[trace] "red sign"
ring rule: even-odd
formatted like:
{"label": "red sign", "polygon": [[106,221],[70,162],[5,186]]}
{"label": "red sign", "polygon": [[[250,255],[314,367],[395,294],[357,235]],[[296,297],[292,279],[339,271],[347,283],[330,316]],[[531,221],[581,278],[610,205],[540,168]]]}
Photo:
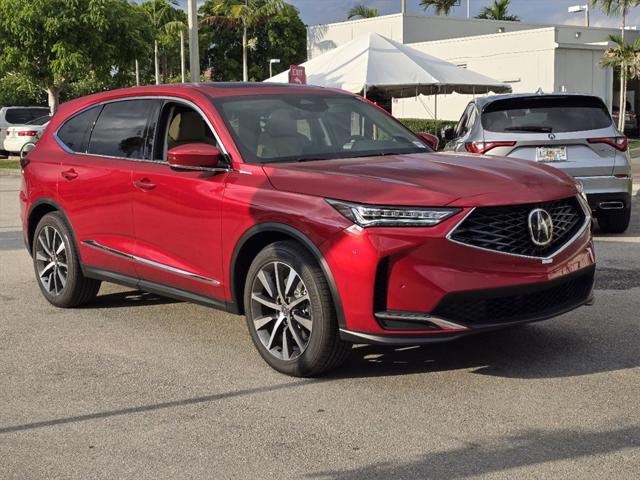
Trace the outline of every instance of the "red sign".
{"label": "red sign", "polygon": [[302,84],[300,85],[306,84],[306,76],[305,67],[301,66],[291,65],[289,72],[289,83],[296,84]]}

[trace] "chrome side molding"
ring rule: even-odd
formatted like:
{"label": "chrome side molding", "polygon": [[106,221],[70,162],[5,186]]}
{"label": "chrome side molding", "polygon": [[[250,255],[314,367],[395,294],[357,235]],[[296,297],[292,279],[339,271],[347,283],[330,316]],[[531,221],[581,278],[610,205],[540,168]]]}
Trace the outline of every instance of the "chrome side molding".
{"label": "chrome side molding", "polygon": [[163,270],[186,277],[209,283],[213,285],[221,285],[220,281],[202,276],[198,274],[164,264],[115,249],[101,244],[93,240],[85,240],[82,243],[93,248],[107,252],[111,254],[137,262],[146,265]]}

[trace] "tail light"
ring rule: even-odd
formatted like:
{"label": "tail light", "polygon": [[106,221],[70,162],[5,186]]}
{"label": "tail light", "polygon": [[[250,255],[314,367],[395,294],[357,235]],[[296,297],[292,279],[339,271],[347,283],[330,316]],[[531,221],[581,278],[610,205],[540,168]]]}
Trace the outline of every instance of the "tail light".
{"label": "tail light", "polygon": [[589,144],[607,144],[615,148],[620,151],[625,152],[628,148],[628,138],[625,136],[621,136],[617,137],[610,137],[592,138],[587,140]]}
{"label": "tail light", "polygon": [[17,136],[21,136],[34,137],[37,135],[37,131],[18,131],[17,134]]}
{"label": "tail light", "polygon": [[489,151],[495,148],[500,147],[512,147],[516,145],[515,141],[508,142],[506,141],[500,141],[498,142],[469,142],[465,144],[465,148],[468,152],[478,154],[484,154]]}

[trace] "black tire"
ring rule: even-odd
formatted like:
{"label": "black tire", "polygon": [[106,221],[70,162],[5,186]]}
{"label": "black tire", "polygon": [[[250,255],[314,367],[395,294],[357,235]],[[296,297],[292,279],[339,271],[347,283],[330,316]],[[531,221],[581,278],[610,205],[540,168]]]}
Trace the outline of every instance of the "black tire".
{"label": "black tire", "polygon": [[[351,344],[343,341],[339,337],[338,322],[329,287],[325,277],[313,256],[304,248],[295,241],[280,241],[265,247],[252,262],[247,275],[244,292],[244,301],[247,325],[255,346],[262,357],[273,369],[285,374],[298,377],[313,377],[338,367],[346,360],[351,350]],[[259,309],[265,309],[259,303],[252,299],[252,288],[259,288],[259,274],[276,265],[274,269],[292,269],[301,281],[297,285],[308,298],[307,302],[308,308],[307,312],[312,322],[312,330],[308,332],[293,320],[294,310],[283,321],[282,334],[285,338],[297,326],[300,332],[306,333],[306,346],[296,358],[290,359],[279,358],[267,348],[260,336],[266,334],[263,329],[259,334],[253,319],[265,314]],[[279,317],[275,313],[276,318],[271,326],[273,331]],[[282,347],[279,355],[284,356]],[[287,289],[283,282],[282,289]]]}
{"label": "black tire", "polygon": [[[97,280],[86,278],[82,273],[77,252],[70,229],[62,215],[57,212],[52,212],[44,216],[37,225],[33,238],[32,253],[35,274],[37,282],[45,298],[55,306],[63,308],[71,308],[85,304],[95,298],[99,290],[101,282]],[[60,275],[53,279],[50,275],[48,282],[41,278],[40,271],[51,259],[43,248],[42,244],[39,240],[41,234],[51,234],[56,231],[64,244],[64,249],[59,255],[55,255],[55,270],[60,265]],[[61,277],[64,272],[61,265],[66,265],[66,280],[62,283]],[[54,287],[47,287],[52,282],[56,282]],[[47,258],[43,261],[43,255]]]}
{"label": "black tire", "polygon": [[600,212],[597,217],[598,222],[600,229],[603,233],[622,233],[626,231],[630,223],[631,213],[631,208],[627,208],[623,210],[609,211]]}

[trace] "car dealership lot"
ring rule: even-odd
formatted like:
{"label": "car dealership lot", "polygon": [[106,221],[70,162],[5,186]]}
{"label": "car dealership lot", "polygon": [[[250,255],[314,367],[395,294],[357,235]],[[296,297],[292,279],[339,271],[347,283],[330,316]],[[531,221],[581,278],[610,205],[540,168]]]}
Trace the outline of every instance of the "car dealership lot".
{"label": "car dealership lot", "polygon": [[243,318],[106,284],[91,307],[63,311],[46,303],[36,285],[29,256],[22,245],[17,202],[19,176],[0,177],[0,478],[344,478],[633,478],[640,469],[640,215],[640,198],[636,195],[631,229],[623,236],[598,237],[599,273],[595,304],[547,322],[441,345],[399,348],[357,347],[344,367],[318,380],[293,379],[272,371],[253,349]]}

